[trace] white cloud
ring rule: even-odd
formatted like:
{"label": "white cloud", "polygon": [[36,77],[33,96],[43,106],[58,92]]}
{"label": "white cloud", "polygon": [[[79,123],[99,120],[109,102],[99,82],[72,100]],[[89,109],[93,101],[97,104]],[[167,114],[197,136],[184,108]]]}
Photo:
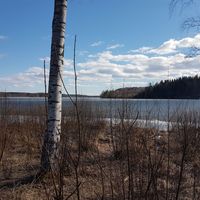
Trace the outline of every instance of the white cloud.
{"label": "white cloud", "polygon": [[133,50],[128,51],[128,53],[139,53],[144,54],[151,50],[153,48],[151,47],[141,47],[141,48]]}
{"label": "white cloud", "polygon": [[175,53],[177,50],[178,41],[174,40],[175,39],[171,39],[165,42],[159,47],[155,49],[151,49],[148,51],[146,52],[150,53],[153,53],[161,55],[173,53]]}
{"label": "white cloud", "polygon": [[[168,78],[168,69],[170,73],[170,78],[176,78],[185,75],[194,75],[200,72],[200,55],[193,57],[188,57],[182,52],[182,48],[187,49],[194,45],[200,46],[200,34],[193,37],[189,37],[178,40],[171,39],[163,43],[157,48],[144,47],[136,50],[132,50],[127,53],[119,53],[121,54],[114,53],[110,50],[106,50],[95,54],[86,54],[85,60],[77,62],[77,72],[79,85],[84,92],[84,87],[89,88],[90,84],[94,88],[98,88],[105,89],[112,82],[114,86],[118,86],[121,87],[124,81],[132,84],[132,86],[148,85],[149,81],[154,83],[157,81]],[[24,72],[8,77],[0,77],[0,81],[6,84],[22,87],[26,85],[34,87],[39,84],[43,87],[43,68],[36,67],[32,67]],[[73,87],[71,87],[74,83],[73,60],[65,58],[64,77],[66,84],[72,91],[68,92],[73,92]],[[48,57],[44,58],[48,60]]]}
{"label": "white cloud", "polygon": [[182,49],[195,47],[200,48],[200,34],[198,34],[194,37],[187,37],[179,40],[171,39],[167,41],[166,41],[157,48],[148,47],[144,47],[134,50],[128,51],[131,53],[151,54],[163,55],[172,54],[179,52]]}
{"label": "white cloud", "polygon": [[150,80],[158,81],[162,79],[168,79],[168,70],[170,70],[171,75],[172,79],[182,75],[187,75],[198,73],[200,69],[200,56],[189,58],[184,54],[180,52],[181,48],[189,48],[193,45],[199,41],[200,35],[197,35],[193,38],[184,38],[180,40],[169,40],[163,43],[159,48],[155,49],[148,47],[141,48],[135,51],[130,51],[125,54],[114,54],[110,51],[104,51],[94,55],[90,55],[87,61],[79,63],[78,62],[78,66],[82,68],[79,75],[82,76],[90,76],[90,81],[93,77],[94,81],[97,77],[104,76],[105,81],[110,77],[109,81],[111,80],[122,79],[133,80],[133,82],[142,83],[147,82]]}
{"label": "white cloud", "polygon": [[[13,75],[5,77],[0,77],[0,81],[5,84],[12,87],[25,87],[23,86],[30,87],[34,87],[39,84],[39,85],[43,84],[44,80],[44,73],[43,68],[39,67],[32,67],[23,72]],[[48,69],[47,69],[46,72],[48,76]]]}
{"label": "white cloud", "polygon": [[99,41],[95,42],[90,45],[91,47],[95,47],[99,46],[103,44],[103,41]]}
{"label": "white cloud", "polygon": [[107,50],[110,50],[123,47],[125,45],[121,44],[113,44],[115,45],[111,45],[107,47]]}
{"label": "white cloud", "polygon": [[0,36],[0,40],[4,40],[7,39],[7,36],[1,35]]}
{"label": "white cloud", "polygon": [[68,68],[72,68],[73,66],[73,60],[69,59],[65,59],[64,57],[64,67]]}

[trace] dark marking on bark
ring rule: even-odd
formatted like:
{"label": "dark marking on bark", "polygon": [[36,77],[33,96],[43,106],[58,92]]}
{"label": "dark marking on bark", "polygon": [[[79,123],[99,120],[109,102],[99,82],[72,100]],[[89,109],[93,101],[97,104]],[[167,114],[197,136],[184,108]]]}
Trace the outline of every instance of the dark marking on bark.
{"label": "dark marking on bark", "polygon": [[51,100],[49,103],[50,105],[55,104],[57,104],[61,102],[59,101]]}
{"label": "dark marking on bark", "polygon": [[52,122],[56,121],[59,122],[61,120],[53,119],[48,119],[48,122]]}

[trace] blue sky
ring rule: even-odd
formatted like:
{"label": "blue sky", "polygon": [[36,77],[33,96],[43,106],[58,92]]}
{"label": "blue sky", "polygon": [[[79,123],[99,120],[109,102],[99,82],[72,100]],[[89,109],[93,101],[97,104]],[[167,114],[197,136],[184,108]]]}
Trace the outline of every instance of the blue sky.
{"label": "blue sky", "polygon": [[[127,86],[145,86],[150,83],[154,83],[162,79],[167,79],[168,69],[170,70],[170,78],[174,78],[185,75],[194,75],[199,73],[200,61],[199,55],[190,59],[184,55],[192,46],[200,47],[200,36],[196,30],[184,31],[180,28],[182,23],[188,16],[199,16],[200,3],[196,2],[193,6],[189,6],[181,11],[178,7],[171,16],[169,10],[169,6],[170,0],[68,0],[67,28],[66,33],[65,62],[64,70],[65,84],[71,94],[74,91],[73,72],[72,64],[74,35],[77,34],[77,68],[79,93],[84,94],[100,94],[102,90],[111,89]],[[13,91],[40,92],[44,91],[43,80],[43,64],[42,59],[46,59],[48,64],[50,54],[51,34],[51,28],[54,0],[20,0],[16,1],[0,0],[0,91]]]}

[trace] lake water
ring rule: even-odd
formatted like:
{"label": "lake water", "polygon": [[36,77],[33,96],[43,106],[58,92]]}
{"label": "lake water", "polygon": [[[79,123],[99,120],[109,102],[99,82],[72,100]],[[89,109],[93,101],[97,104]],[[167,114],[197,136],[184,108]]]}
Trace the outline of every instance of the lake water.
{"label": "lake water", "polygon": [[[113,117],[114,118],[119,118],[123,116],[128,119],[134,119],[138,114],[138,119],[158,120],[163,121],[168,121],[169,118],[171,122],[176,119],[178,115],[182,115],[186,112],[193,113],[200,113],[200,100],[198,99],[193,100],[161,99],[124,99],[102,99],[98,97],[79,97],[80,105],[80,109],[92,110],[102,115],[102,117],[107,118]],[[8,97],[7,100],[9,107],[19,107],[23,108],[35,106],[39,105],[40,106],[45,106],[45,99],[41,97]],[[63,110],[73,106],[69,98],[65,97],[63,99]]]}

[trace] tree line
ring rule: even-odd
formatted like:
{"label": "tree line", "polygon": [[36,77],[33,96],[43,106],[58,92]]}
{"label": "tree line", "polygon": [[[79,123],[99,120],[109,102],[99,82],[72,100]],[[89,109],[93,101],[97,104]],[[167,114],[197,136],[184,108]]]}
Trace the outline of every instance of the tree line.
{"label": "tree line", "polygon": [[175,79],[167,80],[163,80],[158,83],[154,85],[149,85],[148,87],[142,88],[123,88],[115,90],[107,90],[102,92],[100,96],[100,97],[105,98],[137,98],[158,99],[168,99],[166,98],[175,99],[196,99],[200,98],[200,77],[197,75],[193,77],[190,76],[186,77],[182,77]]}

